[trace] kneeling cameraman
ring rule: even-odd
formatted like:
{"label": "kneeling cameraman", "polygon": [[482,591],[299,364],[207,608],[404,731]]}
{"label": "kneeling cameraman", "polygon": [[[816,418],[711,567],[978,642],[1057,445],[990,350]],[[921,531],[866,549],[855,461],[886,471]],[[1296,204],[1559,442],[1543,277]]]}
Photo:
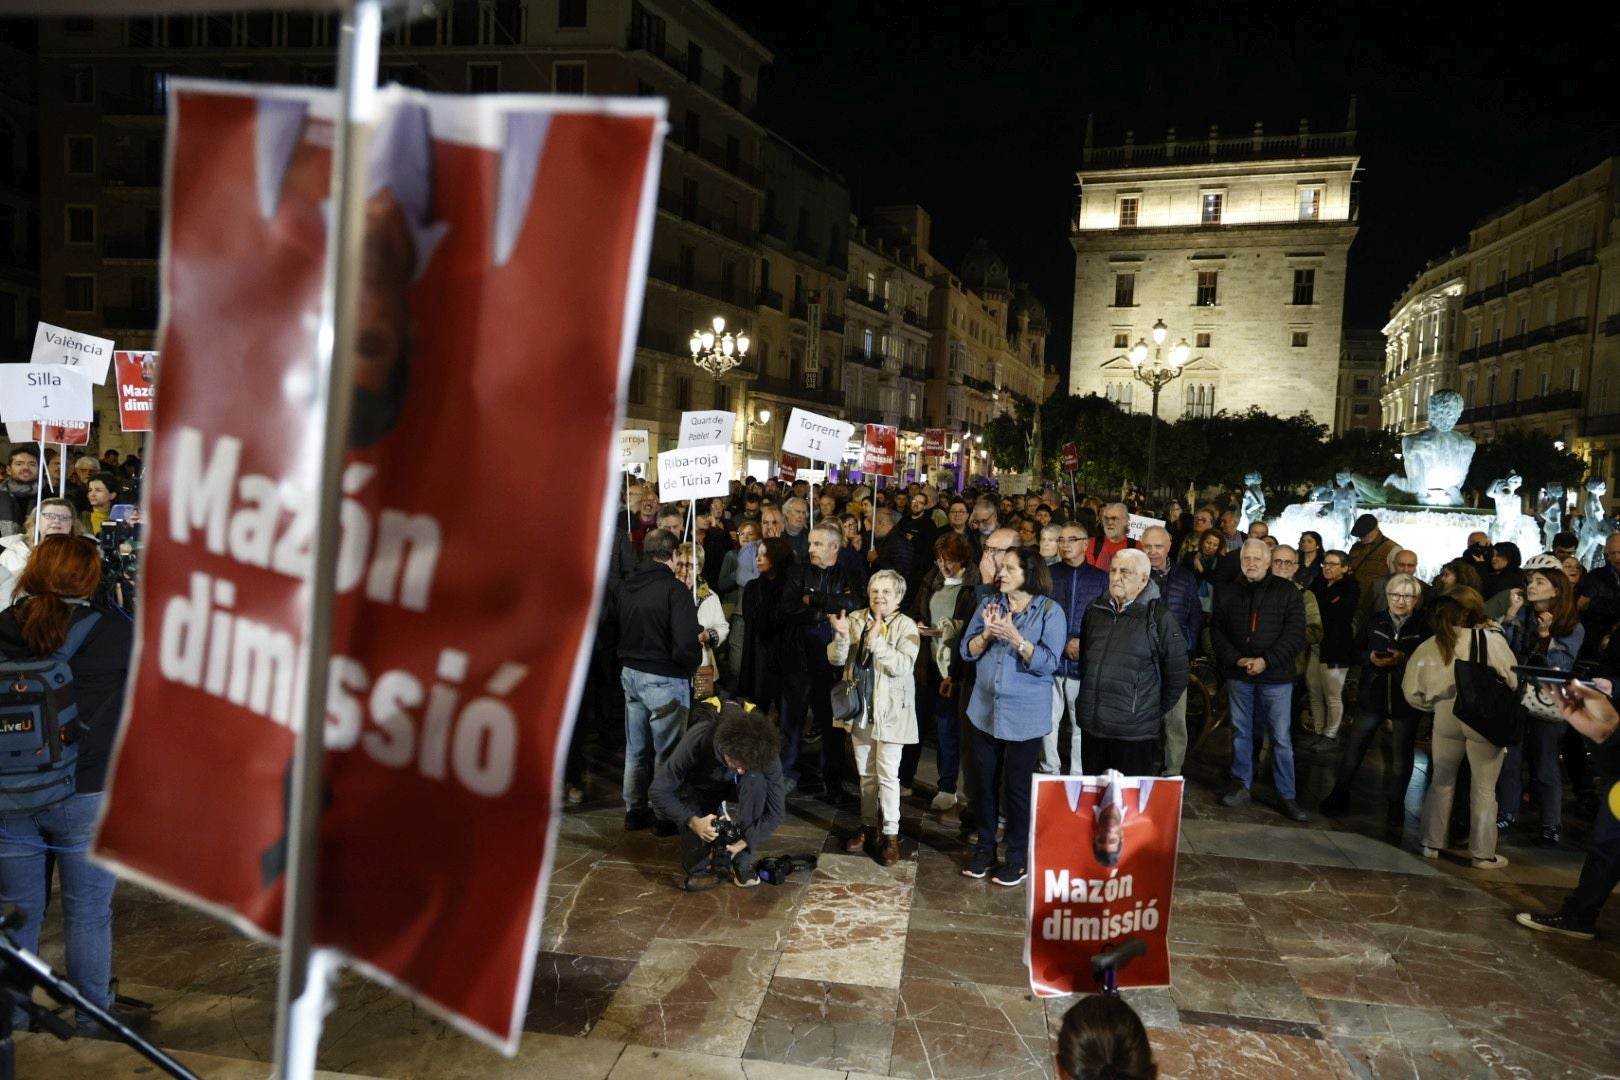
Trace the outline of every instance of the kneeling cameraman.
{"label": "kneeling cameraman", "polygon": [[[780,762],[780,736],[775,723],[762,713],[747,711],[739,704],[727,702],[718,712],[701,704],[692,714],[693,722],[667,761],[658,769],[649,791],[649,799],[659,816],[680,823],[680,855],[687,891],[694,891],[693,877],[706,872],[719,876],[729,864],[735,886],[754,887],[760,880],[753,866],[753,853],[785,819],[785,793]],[[718,817],[724,801],[736,799],[732,818]],[[740,838],[724,843],[722,830]]]}

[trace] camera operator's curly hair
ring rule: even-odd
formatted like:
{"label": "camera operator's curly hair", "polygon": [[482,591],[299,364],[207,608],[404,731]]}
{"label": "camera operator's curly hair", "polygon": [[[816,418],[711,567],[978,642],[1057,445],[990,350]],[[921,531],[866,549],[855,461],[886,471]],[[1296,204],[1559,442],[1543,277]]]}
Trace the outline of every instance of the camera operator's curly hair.
{"label": "camera operator's curly hair", "polygon": [[777,724],[761,712],[734,711],[726,710],[716,722],[714,744],[717,752],[723,757],[737,761],[750,772],[763,772],[771,763],[779,758],[781,735]]}

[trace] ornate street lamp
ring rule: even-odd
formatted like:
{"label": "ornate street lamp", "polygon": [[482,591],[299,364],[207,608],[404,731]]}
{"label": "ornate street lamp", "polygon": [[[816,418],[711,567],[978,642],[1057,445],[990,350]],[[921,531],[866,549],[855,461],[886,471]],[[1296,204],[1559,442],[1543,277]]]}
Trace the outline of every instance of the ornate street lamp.
{"label": "ornate street lamp", "polygon": [[743,330],[734,336],[725,330],[725,319],[716,315],[712,322],[712,330],[693,331],[689,343],[694,362],[701,368],[717,379],[738,366],[747,355],[751,341]]}
{"label": "ornate street lamp", "polygon": [[1161,318],[1156,321],[1151,331],[1153,341],[1151,366],[1147,364],[1149,349],[1146,341],[1141,339],[1130,349],[1129,358],[1134,378],[1148,386],[1152,394],[1152,404],[1149,453],[1145,488],[1151,496],[1155,468],[1159,398],[1162,389],[1182,374],[1190,352],[1190,347],[1184,338],[1171,348],[1167,363],[1162,356],[1162,346],[1169,330]]}

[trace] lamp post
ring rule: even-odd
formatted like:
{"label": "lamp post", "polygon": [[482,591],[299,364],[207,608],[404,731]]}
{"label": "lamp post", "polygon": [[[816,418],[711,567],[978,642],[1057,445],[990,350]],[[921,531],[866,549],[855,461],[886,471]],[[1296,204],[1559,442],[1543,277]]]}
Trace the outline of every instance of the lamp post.
{"label": "lamp post", "polygon": [[750,340],[745,331],[740,331],[734,336],[725,329],[725,319],[716,315],[712,321],[712,330],[694,330],[689,341],[689,346],[694,362],[701,368],[717,379],[738,366],[747,355],[750,345]]}
{"label": "lamp post", "polygon": [[1155,468],[1159,398],[1161,390],[1181,375],[1191,349],[1184,338],[1171,348],[1167,362],[1162,357],[1162,346],[1169,330],[1161,318],[1156,321],[1151,331],[1153,341],[1151,366],[1147,365],[1148,351],[1147,341],[1141,339],[1130,349],[1129,358],[1134,378],[1148,386],[1152,394],[1152,405],[1149,452],[1145,490],[1151,495]]}

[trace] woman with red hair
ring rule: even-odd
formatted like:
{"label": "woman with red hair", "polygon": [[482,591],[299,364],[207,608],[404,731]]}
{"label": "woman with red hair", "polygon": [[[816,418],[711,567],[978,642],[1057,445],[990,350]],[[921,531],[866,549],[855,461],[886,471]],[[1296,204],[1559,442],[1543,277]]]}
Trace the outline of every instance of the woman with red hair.
{"label": "woman with red hair", "polygon": [[[17,602],[0,614],[0,656],[9,661],[60,660],[69,665],[76,716],[63,737],[78,749],[72,779],[59,793],[31,797],[31,809],[9,809],[0,795],[0,903],[16,903],[26,918],[14,939],[22,948],[37,952],[47,894],[47,852],[55,853],[65,928],[68,978],[94,1004],[111,1011],[111,901],[116,880],[112,873],[90,862],[88,852],[102,802],[105,776],[121,713],[133,639],[129,617],[96,599],[103,567],[95,543],[80,537],[53,534],[40,539],[16,583]],[[97,1022],[82,1014],[77,1017],[80,1037],[112,1038]],[[143,1019],[125,1015],[125,1023]]]}

